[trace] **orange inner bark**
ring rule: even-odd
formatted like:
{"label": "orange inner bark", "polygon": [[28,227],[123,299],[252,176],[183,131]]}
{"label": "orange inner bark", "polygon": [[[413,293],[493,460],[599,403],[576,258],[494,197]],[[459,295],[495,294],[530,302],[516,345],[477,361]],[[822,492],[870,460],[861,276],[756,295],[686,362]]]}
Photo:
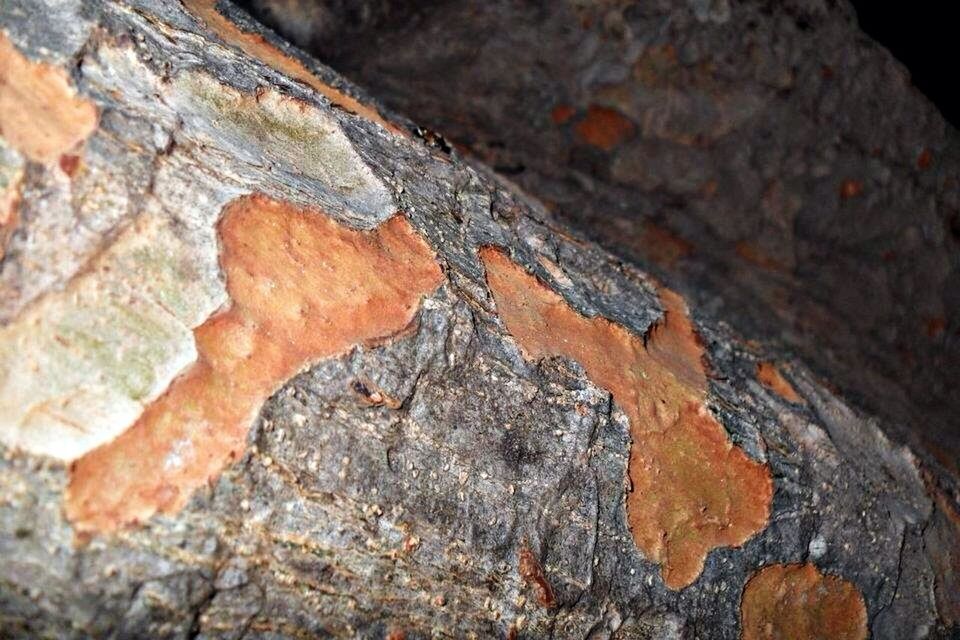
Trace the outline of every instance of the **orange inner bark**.
{"label": "orange inner bark", "polygon": [[92,103],[76,95],[64,70],[50,64],[33,62],[18,52],[5,34],[0,31],[0,135],[13,147],[34,161],[50,164],[84,140],[97,128],[97,111]]}
{"label": "orange inner bark", "polygon": [[775,364],[768,362],[760,362],[757,366],[756,374],[759,381],[768,388],[782,397],[787,400],[795,403],[802,402],[802,398],[798,394],[791,384],[784,378]]}
{"label": "orange inner bark", "polygon": [[303,210],[259,195],[236,200],[226,208],[219,226],[222,265],[232,306],[195,330],[199,359],[191,369],[173,382],[167,393],[149,406],[132,428],[110,443],[92,451],[75,463],[67,491],[66,510],[78,533],[106,532],[143,520],[158,512],[174,512],[184,505],[193,490],[207,483],[242,452],[249,428],[265,399],[289,378],[316,360],[343,354],[355,345],[395,334],[410,324],[421,298],[438,287],[443,276],[431,250],[402,216],[395,216],[371,233],[344,228],[317,211]]}
{"label": "orange inner bark", "polygon": [[648,342],[604,318],[586,318],[569,307],[564,300],[498,250],[486,247],[480,252],[501,319],[529,359],[563,355],[579,362],[593,381],[609,390],[630,419],[632,441],[628,470],[632,488],[627,497],[628,519],[634,540],[648,558],[660,564],[665,585],[675,589],[689,585],[700,575],[707,553],[715,547],[740,545],[767,525],[772,495],[772,483],[768,467],[755,461],[731,443],[725,431],[705,406],[707,388],[703,352],[681,297],[665,287],[659,292],[667,314],[664,322],[652,330]]}
{"label": "orange inner bark", "polygon": [[772,565],[756,573],[745,586],[741,604],[741,636],[743,640],[862,640],[867,638],[867,616],[863,598],[853,584],[838,577],[822,575],[811,563],[799,565]]}

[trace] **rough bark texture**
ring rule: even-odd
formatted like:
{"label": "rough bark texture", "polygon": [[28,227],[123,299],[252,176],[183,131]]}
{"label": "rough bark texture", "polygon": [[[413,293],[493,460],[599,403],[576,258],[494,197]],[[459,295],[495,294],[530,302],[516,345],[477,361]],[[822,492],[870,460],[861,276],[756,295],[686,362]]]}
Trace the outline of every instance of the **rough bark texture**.
{"label": "rough bark texture", "polygon": [[[761,638],[776,633],[803,637],[948,638],[960,622],[960,520],[954,476],[925,448],[911,449],[885,436],[911,425],[866,414],[835,388],[831,361],[794,357],[778,342],[754,343],[750,318],[733,330],[714,299],[737,305],[767,289],[744,275],[742,292],[712,272],[719,245],[707,245],[698,280],[679,280],[688,300],[560,225],[544,206],[432,135],[415,134],[316,62],[301,56],[231,5],[147,0],[116,2],[13,0],[0,4],[0,234],[5,241],[0,287],[0,637],[131,637],[186,638],[414,637]],[[596,167],[642,124],[638,114],[571,99],[572,155]],[[688,174],[714,166],[673,153],[709,153],[687,142],[649,142],[632,144],[622,175],[702,186]],[[728,162],[715,190],[718,229],[735,224],[745,175],[763,183],[764,174]],[[571,178],[598,200],[583,216],[596,216],[620,189],[572,167]],[[688,20],[728,21],[723,2],[671,9]],[[769,130],[810,142],[820,125],[778,125],[771,107]],[[925,215],[940,216],[935,197],[949,201],[939,176],[914,185],[934,199]],[[862,187],[826,185],[824,191],[855,201]],[[709,137],[729,125],[711,124],[689,122],[690,131]],[[652,231],[651,247],[675,248],[684,244]],[[532,27],[517,18],[488,42]],[[507,149],[533,161],[536,139]],[[368,45],[402,63],[405,47]],[[842,357],[861,352],[861,343],[839,337]],[[564,8],[540,22],[563,33]],[[748,90],[730,113],[747,113],[756,96]],[[667,186],[648,209],[672,206]],[[35,96],[29,112],[15,111],[23,95]],[[850,155],[861,169],[873,162],[860,150]],[[479,15],[507,16],[507,9],[493,4]],[[897,190],[906,171],[884,173]],[[535,111],[558,106],[553,93]],[[713,205],[693,198],[691,213]],[[752,150],[793,148],[785,141]],[[932,272],[904,266],[917,279]]]}
{"label": "rough bark texture", "polygon": [[960,159],[956,132],[910,83],[906,69],[860,31],[849,3],[825,0],[753,1],[704,0],[640,2],[483,2],[444,0],[423,4],[372,0],[351,11],[332,9],[302,19],[309,1],[248,0],[261,15],[388,104],[508,176],[562,219],[625,259],[639,263],[752,339],[773,339],[791,349],[865,407],[885,417],[903,437],[929,449],[957,473],[960,450],[956,416],[960,393],[953,381],[960,373]]}

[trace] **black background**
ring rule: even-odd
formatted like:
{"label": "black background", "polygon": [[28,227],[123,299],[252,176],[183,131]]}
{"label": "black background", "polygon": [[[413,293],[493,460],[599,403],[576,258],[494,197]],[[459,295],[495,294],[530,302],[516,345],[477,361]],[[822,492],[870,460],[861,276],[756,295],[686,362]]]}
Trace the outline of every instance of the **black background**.
{"label": "black background", "polygon": [[910,2],[895,2],[887,0],[853,0],[862,29],[885,47],[910,70],[913,83],[937,105],[946,119],[956,126],[960,125],[960,76],[957,72],[957,65],[960,61],[960,32],[956,18],[960,10],[960,4],[947,0],[914,0]]}

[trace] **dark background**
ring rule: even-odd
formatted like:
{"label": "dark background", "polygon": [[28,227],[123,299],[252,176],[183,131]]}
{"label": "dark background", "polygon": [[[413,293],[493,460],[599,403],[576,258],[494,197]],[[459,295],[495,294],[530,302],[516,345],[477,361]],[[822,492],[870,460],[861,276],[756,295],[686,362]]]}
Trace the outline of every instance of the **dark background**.
{"label": "dark background", "polygon": [[955,126],[960,126],[960,93],[955,85],[956,77],[955,65],[960,61],[960,36],[957,32],[955,16],[959,5],[941,0],[928,0],[903,3],[880,0],[853,0],[863,30],[890,50],[910,71],[914,84],[938,106],[945,118]]}

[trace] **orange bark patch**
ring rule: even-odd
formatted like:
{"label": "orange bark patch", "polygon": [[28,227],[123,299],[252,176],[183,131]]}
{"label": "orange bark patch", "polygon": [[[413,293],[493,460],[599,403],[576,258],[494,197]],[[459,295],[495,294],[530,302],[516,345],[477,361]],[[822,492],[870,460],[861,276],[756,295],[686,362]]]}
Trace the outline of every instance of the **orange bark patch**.
{"label": "orange bark patch", "polygon": [[76,95],[64,70],[50,64],[32,62],[17,51],[6,35],[0,32],[0,135],[13,147],[34,161],[45,163],[55,163],[63,153],[71,150],[90,135],[97,126],[97,111],[92,103]]}
{"label": "orange bark patch", "polygon": [[753,576],[745,586],[741,604],[741,636],[743,640],[858,640],[867,638],[867,619],[864,601],[856,587],[849,582],[838,577],[821,574],[811,563],[799,565],[775,565],[764,568]]}
{"label": "orange bark patch", "polygon": [[560,125],[564,124],[572,118],[575,113],[575,109],[568,105],[562,104],[553,108],[551,112],[551,119],[555,125]]}
{"label": "orange bark patch", "polygon": [[634,540],[648,558],[661,564],[664,583],[673,590],[691,584],[700,573],[708,551],[717,547],[740,545],[767,525],[772,495],[770,471],[731,443],[724,429],[705,407],[707,387],[702,348],[680,296],[664,287],[659,293],[667,314],[664,322],[651,330],[646,347],[642,338],[603,318],[586,318],[570,308],[565,301],[498,250],[487,247],[480,252],[500,316],[529,359],[560,355],[577,360],[596,383],[608,389],[629,417],[632,439],[628,473],[633,488],[627,497],[628,519]]}
{"label": "orange bark patch", "polygon": [[373,108],[325,83],[313,73],[300,61],[286,54],[259,34],[243,31],[215,9],[216,0],[182,0],[184,6],[226,43],[259,60],[279,72],[312,88],[327,98],[334,105],[375,123],[395,134],[408,135],[404,131],[386,120]]}
{"label": "orange bark patch", "polygon": [[932,165],[933,159],[933,155],[930,149],[924,148],[918,156],[917,161],[917,165],[919,169],[924,170],[928,169]]}
{"label": "orange bark patch", "polygon": [[668,229],[662,227],[651,221],[646,221],[643,226],[642,234],[639,241],[640,247],[644,254],[655,263],[663,267],[670,268],[674,267],[679,260],[688,256],[693,252],[693,244],[678,236]]}
{"label": "orange bark patch", "polygon": [[578,123],[575,130],[579,139],[586,143],[604,150],[609,151],[623,141],[632,136],[635,130],[635,124],[619,112],[610,108],[591,104],[583,120]]}
{"label": "orange bark patch", "polygon": [[843,199],[847,199],[856,197],[862,194],[864,189],[864,184],[860,181],[852,179],[844,179],[840,186],[840,197]]}
{"label": "orange bark patch", "polygon": [[797,393],[793,387],[782,375],[776,365],[770,362],[761,362],[757,364],[756,373],[757,378],[762,384],[775,393],[790,402],[797,403],[802,402],[802,398]]}
{"label": "orange bark patch", "polygon": [[87,454],[74,465],[67,493],[66,512],[78,533],[109,532],[131,523],[141,522],[156,512],[172,513],[184,505],[193,490],[207,483],[243,451],[248,430],[265,399],[288,379],[317,360],[343,354],[356,345],[396,334],[410,324],[421,298],[440,285],[442,274],[431,250],[402,216],[395,216],[371,233],[342,227],[316,210],[303,210],[259,195],[236,200],[226,208],[219,226],[222,265],[232,306],[194,330],[199,360],[144,412],[135,425],[115,440]]}
{"label": "orange bark patch", "polygon": [[925,333],[930,338],[937,338],[945,332],[947,324],[946,319],[942,317],[930,317],[925,319]]}

